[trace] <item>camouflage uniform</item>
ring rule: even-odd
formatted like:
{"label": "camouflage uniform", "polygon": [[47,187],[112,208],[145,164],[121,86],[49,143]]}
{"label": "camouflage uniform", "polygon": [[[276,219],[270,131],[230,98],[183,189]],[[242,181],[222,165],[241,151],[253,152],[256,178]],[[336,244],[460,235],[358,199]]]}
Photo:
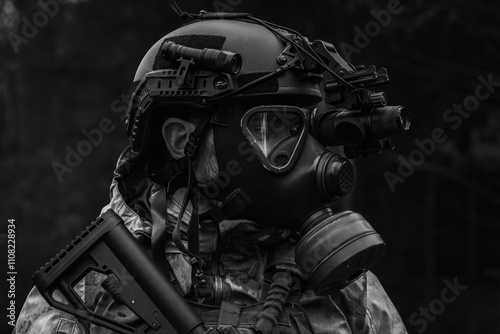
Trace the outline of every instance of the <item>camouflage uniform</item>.
{"label": "camouflage uniform", "polygon": [[[262,308],[272,277],[272,268],[281,265],[287,266],[293,273],[294,257],[288,231],[265,227],[246,220],[223,221],[218,223],[206,220],[200,223],[200,252],[203,272],[208,276],[219,280],[224,287],[221,299],[243,305],[236,320],[239,333],[255,333],[252,329]],[[339,292],[329,296],[316,296],[300,278],[300,273],[297,268],[295,284],[278,321],[278,328],[284,333],[318,334],[337,333],[407,333],[399,315],[375,276],[370,271]],[[111,188],[111,203],[102,210],[112,209],[123,218],[128,229],[146,246],[149,242],[152,230],[152,219],[166,219],[169,228],[173,230],[175,218],[179,205],[172,200],[162,201],[165,197],[165,190],[149,180],[144,170],[144,162],[127,150],[119,158]],[[71,315],[50,307],[34,287],[29,295],[20,313],[16,328],[18,334],[38,334],[47,333],[78,334],[85,331]],[[113,301],[100,285],[103,274],[89,275],[77,288],[82,299],[91,309],[124,323],[132,323],[139,319],[125,307]],[[191,268],[184,256],[172,243],[167,243],[165,251],[177,284],[185,293],[191,288]],[[206,325],[218,325],[220,307],[208,305],[214,301],[206,298],[205,304],[192,304],[195,311],[200,314]],[[91,326],[92,333],[109,333],[106,329]],[[184,231],[190,214],[186,213],[180,231]]]}

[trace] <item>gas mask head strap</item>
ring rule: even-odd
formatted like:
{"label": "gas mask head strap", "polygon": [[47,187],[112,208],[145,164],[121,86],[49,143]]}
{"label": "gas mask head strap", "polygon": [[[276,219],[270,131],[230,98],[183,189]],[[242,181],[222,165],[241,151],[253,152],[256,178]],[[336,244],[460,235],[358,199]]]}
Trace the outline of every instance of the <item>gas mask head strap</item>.
{"label": "gas mask head strap", "polygon": [[[179,160],[179,164],[183,163],[187,163],[187,173],[183,173],[187,179],[186,190],[182,201],[180,210],[172,236],[173,241],[179,250],[189,256],[192,264],[192,280],[195,291],[198,295],[198,287],[203,288],[207,283],[198,261],[199,251],[199,217],[198,202],[199,198],[196,188],[196,181],[192,165],[198,155],[200,140],[206,132],[207,126],[213,114],[207,110],[202,114],[198,123],[192,134],[191,134],[184,150],[185,156]],[[188,224],[187,232],[188,246],[187,249],[182,242],[180,231],[180,225],[186,209],[187,205],[191,200],[192,206],[191,218]],[[167,191],[172,195],[179,188],[178,185],[171,188],[172,182],[170,182]]]}

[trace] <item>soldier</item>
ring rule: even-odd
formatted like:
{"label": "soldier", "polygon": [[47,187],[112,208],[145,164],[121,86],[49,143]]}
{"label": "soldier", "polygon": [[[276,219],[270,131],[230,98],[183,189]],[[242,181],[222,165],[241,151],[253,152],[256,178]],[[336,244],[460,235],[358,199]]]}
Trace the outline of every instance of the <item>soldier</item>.
{"label": "soldier", "polygon": [[[326,149],[321,143],[320,127],[314,121],[321,118],[316,108],[324,99],[323,73],[327,68],[316,47],[300,34],[246,15],[201,13],[197,20],[170,33],[153,45],[141,62],[134,78],[134,92],[130,103],[127,129],[131,144],[119,158],[111,190],[111,203],[102,210],[112,209],[123,218],[127,227],[151,253],[155,262],[167,272],[178,291],[188,300],[207,326],[231,328],[235,333],[407,333],[401,318],[375,276],[369,270],[385,245],[361,215],[349,211],[337,213],[333,200],[347,193],[353,184],[353,170],[348,160]],[[17,322],[16,333],[78,333],[88,331],[72,316],[48,306],[35,288],[28,297]],[[100,274],[87,277],[79,287],[86,304],[97,312],[122,323],[132,324],[139,320],[135,314],[109,296],[100,284],[104,277]],[[340,67],[355,71],[328,47]],[[107,329],[91,326],[89,332],[106,333]],[[333,76],[348,89],[354,88],[340,78]]]}

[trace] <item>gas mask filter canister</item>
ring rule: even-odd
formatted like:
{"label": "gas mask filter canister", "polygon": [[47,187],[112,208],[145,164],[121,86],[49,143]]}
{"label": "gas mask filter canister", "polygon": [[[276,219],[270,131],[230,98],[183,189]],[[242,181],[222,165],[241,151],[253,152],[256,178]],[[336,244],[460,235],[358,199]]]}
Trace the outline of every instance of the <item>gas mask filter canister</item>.
{"label": "gas mask filter canister", "polygon": [[370,268],[378,261],[385,251],[385,244],[379,235],[363,217],[357,213],[347,211],[336,214],[328,207],[317,212],[304,222],[303,234],[296,247],[295,261],[308,278],[309,283],[317,295],[327,295],[339,290],[353,281]]}

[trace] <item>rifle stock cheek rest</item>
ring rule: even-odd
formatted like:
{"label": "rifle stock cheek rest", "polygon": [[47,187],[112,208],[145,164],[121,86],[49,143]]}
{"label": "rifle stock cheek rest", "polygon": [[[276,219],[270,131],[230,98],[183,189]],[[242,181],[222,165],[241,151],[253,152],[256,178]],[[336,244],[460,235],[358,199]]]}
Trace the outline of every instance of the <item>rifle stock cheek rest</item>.
{"label": "rifle stock cheek rest", "polygon": [[[87,329],[90,323],[124,334],[148,333],[153,334],[167,333],[190,334],[202,334],[207,332],[201,319],[172,285],[170,281],[156,265],[126,227],[122,219],[113,210],[108,210],[88,227],[64,249],[33,275],[33,280],[39,291],[50,305],[76,316]],[[109,275],[102,285],[110,292],[114,299],[124,304],[144,321],[139,327],[134,327],[114,321],[90,310],[75,292],[74,286],[92,271]],[[57,290],[64,296],[65,302],[53,295]]]}

